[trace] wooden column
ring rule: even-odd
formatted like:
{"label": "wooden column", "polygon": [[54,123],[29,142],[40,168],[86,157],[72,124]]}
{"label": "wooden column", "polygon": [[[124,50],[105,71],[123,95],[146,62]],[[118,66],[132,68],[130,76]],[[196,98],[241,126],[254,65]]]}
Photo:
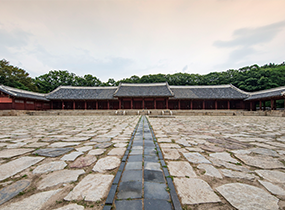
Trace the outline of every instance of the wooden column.
{"label": "wooden column", "polygon": [[62,101],[62,109],[64,109],[64,101]]}
{"label": "wooden column", "polygon": [[26,110],[27,109],[26,104],[26,99],[24,99],[24,110]]}
{"label": "wooden column", "polygon": [[133,98],[131,98],[131,109],[133,109]]}
{"label": "wooden column", "polygon": [[250,111],[252,111],[253,103],[254,102],[250,102]]}
{"label": "wooden column", "polygon": [[156,109],[156,98],[154,98],[154,109]]}
{"label": "wooden column", "polygon": [[275,111],[277,109],[276,104],[277,106],[276,101],[277,100],[274,100],[274,109]]}
{"label": "wooden column", "polygon": [[263,101],[263,111],[267,110],[266,109],[266,101]]}
{"label": "wooden column", "polygon": [[73,110],[75,110],[75,101],[73,101]]}
{"label": "wooden column", "polygon": [[165,106],[167,110],[168,108],[168,98],[166,98],[165,102]]}
{"label": "wooden column", "polygon": [[85,111],[87,108],[87,103],[88,102],[84,101],[84,105]]}
{"label": "wooden column", "polygon": [[53,102],[51,100],[50,105],[50,109],[53,109]]}
{"label": "wooden column", "polygon": [[119,98],[119,109],[121,109],[121,98]]}
{"label": "wooden column", "polygon": [[96,110],[98,110],[98,101],[96,101]]}
{"label": "wooden column", "polygon": [[178,100],[178,108],[180,111],[181,107],[180,100]]}
{"label": "wooden column", "polygon": [[12,98],[12,109],[15,109],[15,98]]}
{"label": "wooden column", "polygon": [[274,108],[274,101],[275,100],[271,99],[271,110],[275,109]]}
{"label": "wooden column", "polygon": [[228,101],[227,104],[228,110],[230,110],[230,101]]}
{"label": "wooden column", "polygon": [[107,108],[109,111],[110,107],[110,103],[108,99],[107,104]]}
{"label": "wooden column", "polygon": [[142,102],[142,109],[146,108],[145,107],[145,102],[143,97]]}
{"label": "wooden column", "polygon": [[193,107],[193,100],[191,100],[190,104],[190,108],[192,111]]}
{"label": "wooden column", "polygon": [[262,101],[260,99],[259,104],[259,110],[262,110]]}
{"label": "wooden column", "polygon": [[218,107],[217,104],[217,100],[215,100],[215,107],[216,111]]}
{"label": "wooden column", "polygon": [[205,100],[203,100],[203,106],[202,104],[204,110],[205,108]]}

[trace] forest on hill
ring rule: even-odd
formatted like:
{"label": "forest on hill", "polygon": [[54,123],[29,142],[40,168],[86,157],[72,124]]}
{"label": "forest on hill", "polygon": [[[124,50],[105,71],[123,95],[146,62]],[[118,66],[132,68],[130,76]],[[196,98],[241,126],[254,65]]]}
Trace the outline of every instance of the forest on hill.
{"label": "forest on hill", "polygon": [[245,91],[249,92],[267,89],[285,85],[285,62],[278,64],[271,63],[261,66],[255,64],[237,69],[231,69],[221,72],[213,72],[204,75],[184,73],[166,74],[155,74],[145,75],[141,77],[134,75],[129,78],[125,78],[121,80],[117,81],[111,78],[106,82],[101,82],[100,79],[95,76],[88,74],[83,76],[79,76],[65,70],[52,70],[48,73],[31,79],[28,72],[18,67],[9,64],[8,60],[2,59],[0,62],[0,84],[21,89],[44,93],[48,93],[61,85],[78,86],[118,86],[120,82],[129,83],[148,83],[167,82],[171,85],[216,85],[231,84]]}

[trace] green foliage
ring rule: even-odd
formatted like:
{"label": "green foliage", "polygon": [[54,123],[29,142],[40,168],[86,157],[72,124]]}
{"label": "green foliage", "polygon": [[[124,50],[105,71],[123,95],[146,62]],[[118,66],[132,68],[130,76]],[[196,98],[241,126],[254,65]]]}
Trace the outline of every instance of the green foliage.
{"label": "green foliage", "polygon": [[0,84],[25,90],[34,91],[38,91],[38,90],[32,79],[26,71],[17,67],[15,67],[11,65],[9,65],[9,62],[4,59],[3,59],[1,60],[0,61]]}
{"label": "green foliage", "polygon": [[169,85],[216,85],[231,84],[245,91],[251,92],[272,88],[285,85],[285,62],[278,64],[271,63],[260,67],[255,64],[251,66],[246,66],[239,69],[231,69],[221,72],[214,72],[204,75],[183,73],[167,74],[155,74],[145,75],[141,77],[134,75],[129,78],[125,78],[116,82],[112,77],[106,82],[102,83],[98,78],[92,75],[88,74],[82,77],[64,70],[52,70],[48,73],[35,78],[35,79],[30,78],[28,73],[21,69],[20,68],[9,65],[9,61],[4,60],[0,60],[0,83],[5,85],[22,89],[47,93],[55,89],[60,85],[69,86],[117,86],[121,83],[151,83],[168,82]]}

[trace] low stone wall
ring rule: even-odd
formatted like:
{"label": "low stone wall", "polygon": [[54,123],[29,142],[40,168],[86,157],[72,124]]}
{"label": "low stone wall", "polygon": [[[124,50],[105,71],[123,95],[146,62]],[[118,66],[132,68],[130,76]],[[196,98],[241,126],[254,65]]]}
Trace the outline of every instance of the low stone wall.
{"label": "low stone wall", "polygon": [[39,111],[17,110],[0,110],[0,116],[20,116],[24,115],[33,116],[54,116],[59,115],[66,116],[87,115],[85,116],[96,115],[140,115],[163,116],[220,116],[264,116],[281,117],[285,117],[285,110],[261,111],[252,111],[230,110],[136,110],[132,110],[57,110]]}

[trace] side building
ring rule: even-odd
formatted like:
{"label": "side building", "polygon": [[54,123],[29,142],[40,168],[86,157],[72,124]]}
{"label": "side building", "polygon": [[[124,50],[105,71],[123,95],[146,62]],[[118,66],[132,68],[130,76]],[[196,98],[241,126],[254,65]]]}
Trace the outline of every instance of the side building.
{"label": "side building", "polygon": [[38,110],[61,109],[92,109],[96,110],[103,109],[111,109],[115,110],[122,109],[178,109],[186,110],[199,109],[221,109],[244,110],[255,110],[258,103],[260,108],[265,109],[265,101],[270,101],[272,110],[276,109],[276,101],[281,99],[285,101],[285,87],[281,87],[255,92],[245,92],[232,85],[198,86],[169,86],[167,82],[165,83],[134,84],[122,83],[118,86],[110,87],[84,87],[62,86],[47,94],[42,94],[18,89],[2,85],[0,85],[0,110],[8,109],[25,110]]}

